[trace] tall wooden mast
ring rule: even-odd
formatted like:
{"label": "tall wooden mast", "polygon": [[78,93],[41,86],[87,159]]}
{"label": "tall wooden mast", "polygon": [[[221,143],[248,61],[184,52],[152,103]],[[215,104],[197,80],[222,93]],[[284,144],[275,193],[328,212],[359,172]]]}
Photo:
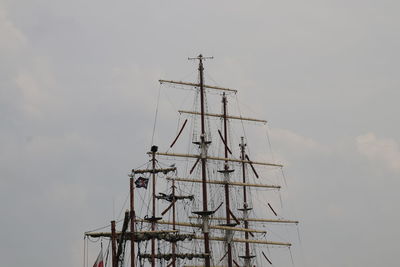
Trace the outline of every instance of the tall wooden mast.
{"label": "tall wooden mast", "polygon": [[[205,93],[204,92],[204,80],[203,73],[204,69],[203,64],[203,56],[200,54],[198,58],[199,60],[199,67],[200,93],[201,118],[201,133],[200,137],[201,155],[201,166],[202,178],[203,212],[207,213],[208,209],[207,188],[207,171],[206,160],[207,150],[208,146],[205,139],[206,137],[205,124],[204,97]],[[204,247],[206,256],[205,261],[205,266],[210,267],[210,246],[209,242],[208,221],[207,215],[203,217],[205,226],[203,229],[204,241]]]}
{"label": "tall wooden mast", "polygon": [[[231,226],[230,215],[230,202],[229,189],[230,173],[234,170],[230,170],[229,167],[228,161],[224,161],[224,170],[222,171],[224,175],[224,181],[226,182],[224,187],[225,191],[225,196],[226,216],[226,226]],[[224,135],[223,139],[224,146],[224,157],[228,159],[228,147],[227,112],[227,98],[224,92],[222,99],[223,107],[223,113]],[[227,257],[228,267],[232,267],[232,247],[231,245],[232,231],[226,229],[226,233]]]}
{"label": "tall wooden mast", "polygon": [[[158,148],[157,146],[153,146],[151,147],[152,157],[152,205],[152,211],[151,230],[155,232],[156,216],[156,173],[155,168],[156,170],[156,164],[155,153],[157,152]],[[153,237],[151,241],[151,263],[152,267],[155,267],[155,246],[156,246],[155,242],[155,238]]]}
{"label": "tall wooden mast", "polygon": [[116,251],[116,235],[115,220],[111,221],[111,235],[112,253],[112,267],[118,267],[117,264],[118,264],[117,260]]}
{"label": "tall wooden mast", "polygon": [[207,191],[207,149],[210,142],[206,140],[205,119],[205,98],[204,81],[204,77],[203,70],[204,72],[203,62],[204,58],[201,54],[196,58],[191,58],[199,60],[199,65],[198,69],[199,73],[200,100],[201,131],[200,140],[200,148],[201,152],[200,156],[201,162],[202,184],[202,195],[203,211],[196,213],[202,216],[203,220],[204,251],[205,255],[205,267],[210,267],[210,246],[209,237],[208,216],[213,212],[209,212],[207,202],[208,204]]}
{"label": "tall wooden mast", "polygon": [[[251,209],[248,204],[247,199],[247,187],[243,185],[243,208],[241,209],[243,212],[244,224],[244,228],[247,229],[249,228],[248,217],[248,213]],[[244,265],[245,267],[249,267],[251,266],[250,262],[252,257],[253,257],[250,253],[250,245],[246,241],[245,246],[245,255],[240,257],[244,259]],[[244,161],[245,159],[245,150],[246,144],[244,143],[244,139],[245,138],[241,137],[241,142],[240,146],[241,150],[241,159]],[[242,175],[243,183],[246,183],[246,170],[245,166],[246,162],[242,162]],[[249,240],[249,233],[245,231],[245,240]]]}
{"label": "tall wooden mast", "polygon": [[134,267],[135,265],[135,247],[134,242],[135,242],[134,238],[135,226],[135,220],[134,201],[134,183],[133,174],[130,178],[130,227],[131,233],[130,237],[131,245],[131,267]]}
{"label": "tall wooden mast", "polygon": [[[172,184],[172,194],[173,198],[172,203],[173,206],[172,207],[173,210],[172,211],[173,215],[171,216],[173,217],[172,220],[173,229],[175,232],[176,228],[176,205],[175,186],[175,182],[173,179]],[[173,242],[172,245],[172,267],[176,267],[176,242]]]}

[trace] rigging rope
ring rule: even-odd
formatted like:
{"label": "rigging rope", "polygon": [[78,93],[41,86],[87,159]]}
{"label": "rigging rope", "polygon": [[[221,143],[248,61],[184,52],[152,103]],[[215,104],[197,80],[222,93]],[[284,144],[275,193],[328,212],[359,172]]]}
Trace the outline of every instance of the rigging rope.
{"label": "rigging rope", "polygon": [[85,263],[86,251],[85,242],[86,244],[86,236],[84,236],[84,251],[83,255],[84,253],[83,258],[83,267],[85,267]]}
{"label": "rigging rope", "polygon": [[294,267],[295,266],[292,253],[290,247],[288,247],[289,252],[290,254],[292,265]]}
{"label": "rigging rope", "polygon": [[156,127],[158,111],[159,106],[159,102],[161,90],[161,85],[159,85],[159,91],[158,93],[156,106],[154,122],[152,136],[151,142],[150,146],[153,145],[154,138]]}
{"label": "rigging rope", "polygon": [[121,216],[125,206],[126,206],[126,204],[130,196],[129,192],[126,197],[122,207],[119,213],[118,218],[118,219],[122,217]]}
{"label": "rigging rope", "polygon": [[86,241],[86,266],[88,266],[88,258],[89,254],[88,247],[88,241]]}
{"label": "rigging rope", "polygon": [[107,267],[107,265],[109,253],[110,248],[111,240],[109,240],[107,248],[107,251],[105,259],[105,267]]}
{"label": "rigging rope", "polygon": [[[93,232],[99,231],[99,230],[107,228],[111,226],[111,224],[108,224],[108,225],[101,227],[88,231],[85,232],[85,235],[90,233]],[[122,221],[124,220],[122,219],[118,220],[117,219],[116,224],[117,224],[121,222]]]}
{"label": "rigging rope", "polygon": [[269,149],[271,153],[271,157],[273,162],[275,162],[275,158],[274,153],[272,149],[272,145],[271,145],[269,133],[267,124],[266,126],[265,124],[266,134],[267,140],[269,147]]}
{"label": "rigging rope", "polygon": [[[238,97],[236,93],[235,98],[236,96],[236,102],[237,106],[240,116],[241,117],[242,117],[242,113],[240,107]],[[245,139],[246,144],[247,142],[247,138],[245,129],[244,125],[243,120],[240,120],[243,132],[243,133]],[[248,145],[247,148],[248,154],[252,154],[250,152],[250,149]]]}

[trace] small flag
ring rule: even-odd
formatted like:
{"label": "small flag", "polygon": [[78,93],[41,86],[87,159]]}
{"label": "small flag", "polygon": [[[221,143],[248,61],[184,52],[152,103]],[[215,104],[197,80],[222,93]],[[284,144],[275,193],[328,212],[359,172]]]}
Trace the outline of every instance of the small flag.
{"label": "small flag", "polygon": [[101,249],[99,254],[97,258],[95,263],[94,263],[93,267],[104,267],[103,256],[102,249]]}
{"label": "small flag", "polygon": [[148,178],[140,177],[135,181],[135,184],[138,189],[139,188],[143,188],[147,189],[149,179]]}

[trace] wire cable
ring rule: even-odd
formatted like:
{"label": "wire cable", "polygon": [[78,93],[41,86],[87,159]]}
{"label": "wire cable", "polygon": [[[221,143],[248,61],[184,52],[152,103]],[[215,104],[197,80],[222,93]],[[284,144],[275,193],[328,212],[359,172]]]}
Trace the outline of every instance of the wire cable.
{"label": "wire cable", "polygon": [[157,100],[155,113],[154,122],[152,136],[151,142],[150,146],[153,145],[154,138],[156,127],[158,113],[159,103],[160,96],[161,90],[161,86],[160,84],[157,98]]}

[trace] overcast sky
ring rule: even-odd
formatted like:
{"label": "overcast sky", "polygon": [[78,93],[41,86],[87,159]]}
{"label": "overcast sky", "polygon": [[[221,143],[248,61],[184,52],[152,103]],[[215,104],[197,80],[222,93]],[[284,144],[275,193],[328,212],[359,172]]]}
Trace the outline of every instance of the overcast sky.
{"label": "overcast sky", "polygon": [[353,267],[398,266],[399,239],[400,167],[400,127],[399,122],[400,2],[387,0],[219,1],[156,1],[0,0],[0,256],[3,266],[82,266],[83,232],[111,220],[113,215],[113,201],[120,206],[125,198],[128,171],[143,161],[143,154],[149,149],[159,78],[182,79],[193,77],[194,65],[186,58],[202,53],[216,58],[206,64],[208,75],[220,85],[240,89],[240,99],[260,117],[268,120],[272,145],[278,157],[286,163],[285,170],[289,186],[287,197],[295,206],[296,214],[301,223],[302,249],[306,264],[301,259],[298,266],[319,267]]}

